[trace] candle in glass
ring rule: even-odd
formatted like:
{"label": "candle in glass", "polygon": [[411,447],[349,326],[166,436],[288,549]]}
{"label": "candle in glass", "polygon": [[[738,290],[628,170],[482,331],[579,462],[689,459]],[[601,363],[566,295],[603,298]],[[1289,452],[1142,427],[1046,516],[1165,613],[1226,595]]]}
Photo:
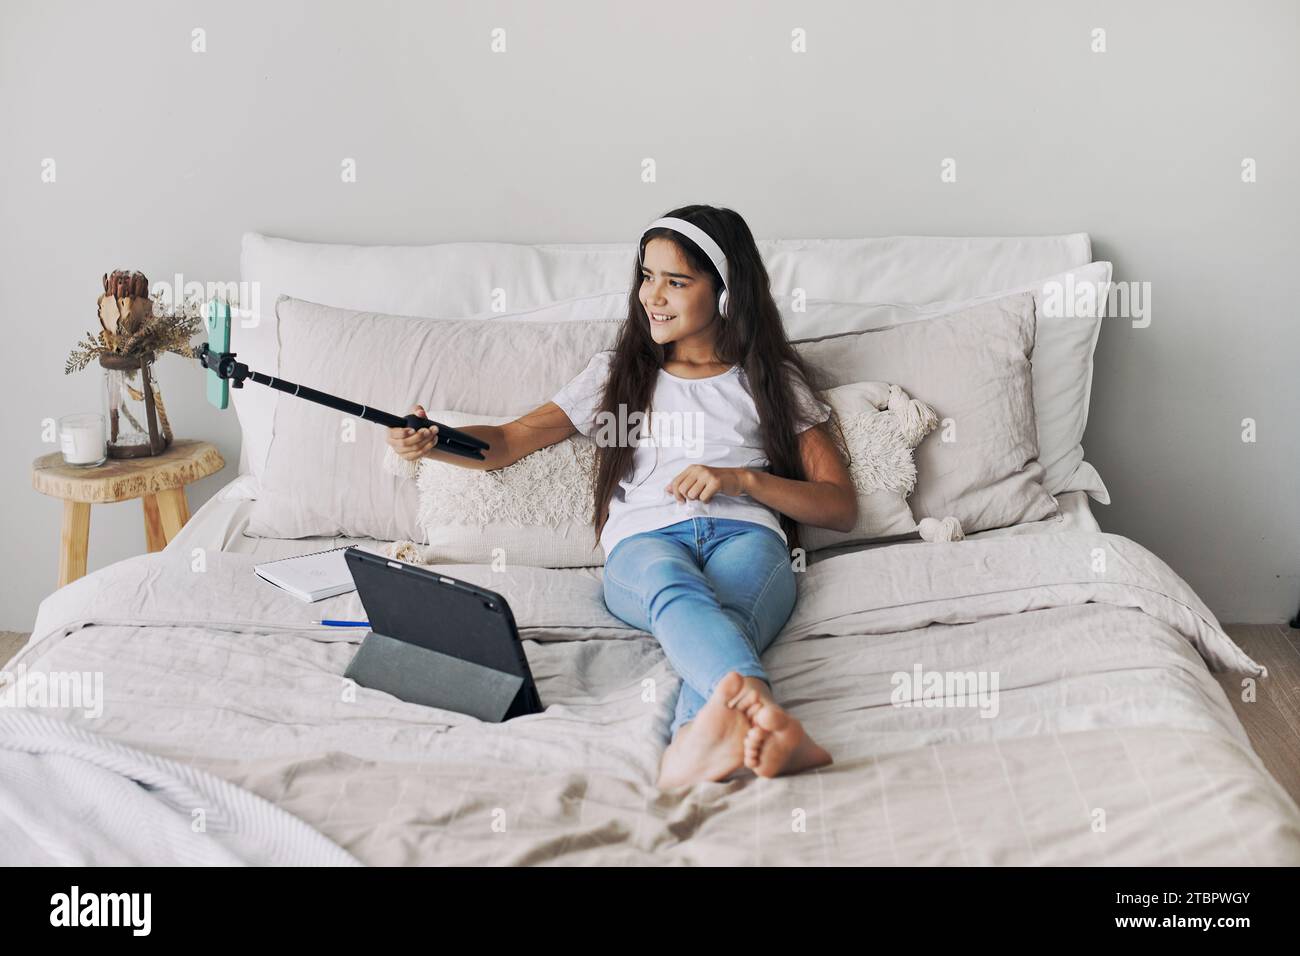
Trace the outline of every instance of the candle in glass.
{"label": "candle in glass", "polygon": [[107,461],[107,454],[103,415],[95,413],[85,413],[61,417],[59,421],[59,434],[62,453],[66,464],[83,467],[94,467]]}

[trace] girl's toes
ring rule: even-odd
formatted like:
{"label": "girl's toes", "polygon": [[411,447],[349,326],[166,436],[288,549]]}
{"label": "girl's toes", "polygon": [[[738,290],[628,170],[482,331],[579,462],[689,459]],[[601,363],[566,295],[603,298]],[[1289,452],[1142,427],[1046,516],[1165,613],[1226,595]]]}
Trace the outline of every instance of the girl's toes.
{"label": "girl's toes", "polygon": [[745,687],[728,701],[727,707],[746,711],[751,707],[755,698],[755,693],[750,687]]}

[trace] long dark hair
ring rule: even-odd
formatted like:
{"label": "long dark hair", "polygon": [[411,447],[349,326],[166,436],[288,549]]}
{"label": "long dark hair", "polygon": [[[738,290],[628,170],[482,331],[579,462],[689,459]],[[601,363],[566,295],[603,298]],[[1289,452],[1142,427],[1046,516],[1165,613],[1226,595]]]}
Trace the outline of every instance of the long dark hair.
{"label": "long dark hair", "polygon": [[[814,392],[823,388],[819,374],[801,358],[789,341],[771,291],[768,273],[748,225],[736,211],[705,205],[687,205],[664,214],[691,222],[717,241],[728,261],[728,316],[720,321],[714,348],[719,361],[742,366],[758,413],[762,446],[772,475],[797,480],[807,480],[798,446],[795,395],[790,376],[797,373]],[[635,264],[626,318],[618,337],[599,409],[616,417],[618,408],[648,411],[658,374],[671,350],[654,341],[640,295],[642,267],[639,259]],[[608,519],[610,502],[620,480],[631,472],[637,440],[596,445],[593,517],[597,541]],[[712,277],[715,301],[724,284],[712,261],[689,239],[668,227],[651,229],[644,239],[663,238],[672,241],[695,271]],[[850,458],[835,414],[819,426],[831,437],[845,462]],[[778,516],[791,550],[800,547],[796,523],[783,513]]]}

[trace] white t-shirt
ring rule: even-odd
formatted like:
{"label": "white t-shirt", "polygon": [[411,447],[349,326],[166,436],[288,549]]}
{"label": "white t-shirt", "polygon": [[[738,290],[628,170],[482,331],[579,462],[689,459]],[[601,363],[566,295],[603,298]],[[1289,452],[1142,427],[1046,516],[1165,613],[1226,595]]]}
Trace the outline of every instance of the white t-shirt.
{"label": "white t-shirt", "polygon": [[[761,444],[758,414],[742,367],[738,365],[719,375],[698,379],[685,379],[661,369],[654,389],[646,432],[634,453],[632,476],[621,480],[610,501],[609,516],[600,538],[606,557],[624,537],[668,526],[694,516],[745,520],[768,526],[787,540],[775,511],[747,495],[729,496],[718,493],[707,503],[694,498],[679,503],[666,486],[692,463],[722,468],[743,467],[765,470],[769,465]],[[611,444],[632,433],[634,422],[611,415],[601,422],[594,420],[614,352],[610,349],[596,354],[586,368],[559,391],[551,400],[564,411],[579,432],[600,444]],[[817,398],[797,374],[795,378],[797,433],[828,419],[832,408]]]}

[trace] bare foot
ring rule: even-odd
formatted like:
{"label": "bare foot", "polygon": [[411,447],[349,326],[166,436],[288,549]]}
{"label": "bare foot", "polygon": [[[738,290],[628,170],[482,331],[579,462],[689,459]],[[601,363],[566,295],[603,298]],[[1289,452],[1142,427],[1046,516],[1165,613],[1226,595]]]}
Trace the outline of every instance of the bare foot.
{"label": "bare foot", "polygon": [[760,776],[769,777],[797,773],[832,763],[832,756],[808,736],[801,723],[773,701],[750,702],[748,711],[752,725],[746,737],[744,764]]}
{"label": "bare foot", "polygon": [[679,728],[677,736],[663,754],[657,786],[661,789],[670,789],[703,781],[719,781],[744,766],[744,740],[751,727],[750,721],[743,712],[729,707],[727,702],[742,690],[745,682],[741,675],[732,670],[717,684],[711,697],[690,721]]}

